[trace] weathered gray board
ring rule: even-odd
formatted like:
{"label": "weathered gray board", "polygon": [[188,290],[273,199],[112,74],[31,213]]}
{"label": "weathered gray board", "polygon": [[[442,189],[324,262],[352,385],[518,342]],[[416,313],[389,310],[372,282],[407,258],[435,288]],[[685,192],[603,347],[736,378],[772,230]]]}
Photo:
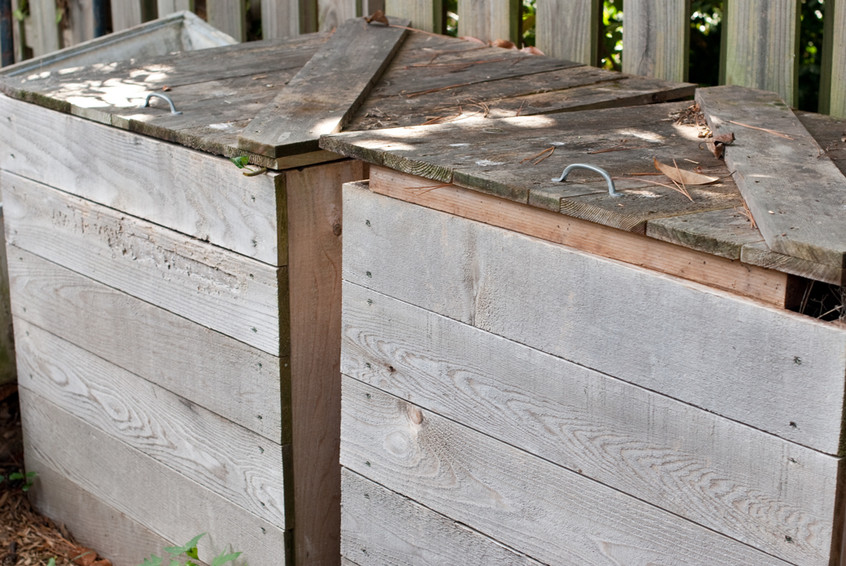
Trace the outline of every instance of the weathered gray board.
{"label": "weathered gray board", "polygon": [[[408,547],[417,556],[437,556],[442,549],[474,547],[464,528],[547,564],[679,563],[692,564],[828,564],[839,555],[842,523],[840,433],[846,364],[846,333],[844,329],[705,287],[368,192],[363,184],[345,186],[344,306],[342,464],[368,480],[354,481],[343,498],[389,497],[384,508],[367,507],[381,522],[396,522],[389,530],[343,531],[343,552],[356,564],[367,557],[366,547],[380,556]],[[450,543],[433,542],[413,530],[423,519],[400,514],[409,505],[416,506]],[[359,500],[342,519],[359,530],[365,521]],[[378,482],[375,491],[361,483]]]}

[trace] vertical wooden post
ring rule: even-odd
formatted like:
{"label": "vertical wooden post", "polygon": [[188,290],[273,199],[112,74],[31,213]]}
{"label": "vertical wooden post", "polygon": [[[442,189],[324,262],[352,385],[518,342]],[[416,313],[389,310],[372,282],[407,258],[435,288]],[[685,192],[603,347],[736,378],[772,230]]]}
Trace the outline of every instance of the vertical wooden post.
{"label": "vertical wooden post", "polygon": [[734,84],[777,92],[788,104],[795,106],[797,100],[799,16],[800,0],[726,0],[726,19],[723,33],[726,34],[725,71],[725,84]]}
{"label": "vertical wooden post", "polygon": [[30,38],[33,51],[33,55],[37,57],[57,50],[61,47],[58,27],[56,23],[56,6],[54,0],[30,0],[29,4],[32,23],[35,37]]}
{"label": "vertical wooden post", "polygon": [[139,0],[112,0],[111,4],[112,20],[112,31],[118,31],[132,27],[143,22],[142,5]]}
{"label": "vertical wooden post", "polygon": [[599,22],[602,15],[602,2],[598,0],[545,0],[538,2],[536,31],[538,48],[547,55],[591,65],[596,65]]}
{"label": "vertical wooden post", "polygon": [[819,111],[841,118],[846,117],[846,2],[842,0],[829,0],[825,5],[825,16],[824,45],[820,94],[820,104]]}
{"label": "vertical wooden post", "polygon": [[158,17],[160,18],[172,13],[185,10],[192,11],[194,10],[194,0],[157,0],[157,9]]}
{"label": "vertical wooden post", "polygon": [[505,39],[517,43],[519,39],[521,4],[519,0],[458,0],[458,35],[474,37],[486,41]]}
{"label": "vertical wooden post", "polygon": [[623,35],[623,51],[622,68],[623,72],[674,81],[683,81],[687,80],[690,19],[690,0],[671,1],[661,0],[626,0],[625,5]]}
{"label": "vertical wooden post", "polygon": [[411,26],[418,29],[438,33],[443,33],[443,7],[442,0],[386,0],[386,13],[390,16],[407,19],[411,21]]}
{"label": "vertical wooden post", "polygon": [[207,0],[207,17],[208,23],[225,33],[231,36],[240,42],[245,41],[246,15],[246,8],[244,0]]}
{"label": "vertical wooden post", "polygon": [[300,3],[296,0],[261,0],[262,20],[262,38],[266,39],[295,36],[301,34],[300,9]]}
{"label": "vertical wooden post", "polygon": [[318,14],[319,30],[330,30],[337,27],[344,22],[349,19],[357,17],[358,10],[356,0],[318,0]]}

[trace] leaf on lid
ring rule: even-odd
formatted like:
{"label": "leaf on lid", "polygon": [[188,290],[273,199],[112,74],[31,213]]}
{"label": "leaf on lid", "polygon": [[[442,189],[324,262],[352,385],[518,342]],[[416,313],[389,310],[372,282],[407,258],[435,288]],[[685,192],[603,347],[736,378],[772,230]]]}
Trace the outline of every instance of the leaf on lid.
{"label": "leaf on lid", "polygon": [[653,158],[654,166],[663,174],[675,182],[684,185],[705,185],[713,183],[720,179],[717,177],[713,177],[682,169],[676,166],[669,165],[659,162],[657,158]]}

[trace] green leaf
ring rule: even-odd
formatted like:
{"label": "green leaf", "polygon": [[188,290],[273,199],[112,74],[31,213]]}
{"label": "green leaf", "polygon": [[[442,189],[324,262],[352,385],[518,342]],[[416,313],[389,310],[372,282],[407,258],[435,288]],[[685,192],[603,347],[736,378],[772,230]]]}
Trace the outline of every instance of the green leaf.
{"label": "green leaf", "polygon": [[228,554],[224,552],[219,555],[212,560],[211,566],[221,566],[229,562],[233,562],[243,553],[239,552]]}
{"label": "green leaf", "polygon": [[195,559],[199,559],[198,554],[198,550],[196,546],[194,546],[186,551],[185,553],[187,557]]}
{"label": "green leaf", "polygon": [[172,558],[168,566],[181,566],[181,565],[178,560]]}
{"label": "green leaf", "polygon": [[151,555],[150,557],[144,560],[140,566],[162,566],[162,558],[155,555]]}
{"label": "green leaf", "polygon": [[60,9],[58,9],[56,13],[56,25],[60,24],[63,18],[64,14],[64,10]]}
{"label": "green leaf", "polygon": [[51,557],[48,561],[47,566],[56,566],[56,559]]}
{"label": "green leaf", "polygon": [[26,476],[21,472],[14,472],[8,475],[9,479],[9,480],[14,481],[21,480],[25,479]]}
{"label": "green leaf", "polygon": [[26,18],[26,14],[20,9],[15,9],[13,13],[14,18],[20,22],[23,22]]}
{"label": "green leaf", "polygon": [[187,553],[193,549],[195,553],[197,544],[202,537],[207,534],[204,532],[194,537],[189,541],[182,546],[178,546],[166,547],[164,550],[170,554],[174,555],[178,555],[183,553]]}
{"label": "green leaf", "polygon": [[229,158],[229,159],[240,169],[245,167],[249,162],[249,157],[245,155],[241,155],[243,156]]}

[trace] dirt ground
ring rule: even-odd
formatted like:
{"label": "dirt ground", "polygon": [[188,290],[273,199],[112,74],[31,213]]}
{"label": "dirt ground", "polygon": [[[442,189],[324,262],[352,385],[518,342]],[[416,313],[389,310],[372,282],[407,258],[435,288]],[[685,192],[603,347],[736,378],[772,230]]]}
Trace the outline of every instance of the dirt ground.
{"label": "dirt ground", "polygon": [[16,385],[0,386],[0,475],[8,479],[0,482],[0,566],[47,566],[53,564],[57,566],[111,566],[110,562],[99,558],[96,552],[76,544],[65,528],[42,516],[33,510],[23,489],[23,481],[10,481],[7,475],[23,470],[23,444],[21,439],[20,416]]}

